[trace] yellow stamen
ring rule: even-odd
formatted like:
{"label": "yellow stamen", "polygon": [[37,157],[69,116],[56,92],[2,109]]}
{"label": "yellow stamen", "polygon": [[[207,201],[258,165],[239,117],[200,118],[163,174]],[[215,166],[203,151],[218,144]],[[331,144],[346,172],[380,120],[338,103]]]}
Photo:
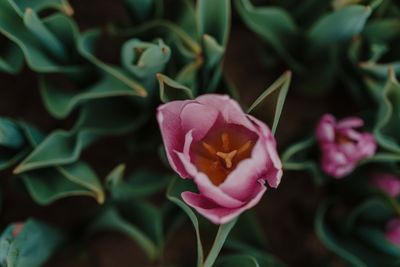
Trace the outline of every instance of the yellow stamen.
{"label": "yellow stamen", "polygon": [[248,141],[238,149],[238,153],[237,154],[239,155],[247,151],[251,146],[251,141]]}
{"label": "yellow stamen", "polygon": [[231,168],[233,164],[232,163],[233,158],[235,157],[238,151],[236,150],[234,150],[228,153],[221,152],[217,152],[216,155],[221,158],[225,161],[225,164],[227,168]]}
{"label": "yellow stamen", "polygon": [[222,147],[224,151],[229,151],[230,142],[229,141],[229,135],[226,133],[222,133],[221,137],[222,141]]}
{"label": "yellow stamen", "polygon": [[212,146],[205,142],[202,142],[202,145],[210,154],[215,155],[217,152]]}

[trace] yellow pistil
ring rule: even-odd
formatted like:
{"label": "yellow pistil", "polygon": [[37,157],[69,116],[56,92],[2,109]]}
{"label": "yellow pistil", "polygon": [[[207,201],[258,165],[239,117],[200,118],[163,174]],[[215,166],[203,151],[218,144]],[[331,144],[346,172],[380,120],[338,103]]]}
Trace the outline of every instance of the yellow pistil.
{"label": "yellow pistil", "polygon": [[229,151],[230,144],[229,135],[226,133],[222,133],[221,137],[222,143],[222,147],[224,151]]}
{"label": "yellow pistil", "polygon": [[207,143],[203,141],[202,144],[202,145],[209,153],[213,155],[217,153],[217,152],[212,146]]}
{"label": "yellow pistil", "polygon": [[238,153],[237,154],[239,155],[245,152],[249,149],[250,149],[252,142],[250,141],[248,141],[238,149]]}
{"label": "yellow pistil", "polygon": [[225,161],[225,165],[228,169],[232,167],[232,161],[233,159],[236,155],[238,151],[236,150],[234,150],[228,153],[221,152],[217,152],[216,155]]}

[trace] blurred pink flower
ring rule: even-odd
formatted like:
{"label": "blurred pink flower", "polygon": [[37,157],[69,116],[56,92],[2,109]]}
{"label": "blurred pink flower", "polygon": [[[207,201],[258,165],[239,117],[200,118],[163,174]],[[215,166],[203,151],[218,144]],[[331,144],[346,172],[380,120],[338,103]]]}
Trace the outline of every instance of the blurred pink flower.
{"label": "blurred pink flower", "polygon": [[185,202],[211,221],[216,224],[223,224],[233,219],[241,213],[257,204],[266,190],[265,181],[272,187],[276,188],[280,182],[282,174],[282,165],[276,149],[276,142],[269,128],[262,122],[243,112],[237,102],[225,95],[207,94],[192,100],[170,102],[159,107],[157,116],[168,159],[171,166],[182,178],[191,178],[197,186],[198,193],[186,191],[182,193],[182,197]]}
{"label": "blurred pink flower", "polygon": [[400,178],[391,174],[380,173],[376,173],[372,178],[372,184],[379,189],[383,191],[392,197],[396,197],[400,195]]}
{"label": "blurred pink flower", "polygon": [[392,243],[398,246],[400,246],[400,218],[396,218],[391,220],[390,220],[387,225],[386,228],[385,236],[387,240],[388,240]]}
{"label": "blurred pink flower", "polygon": [[320,120],[316,128],[316,136],[322,152],[322,168],[324,172],[336,178],[341,178],[352,172],[360,160],[370,157],[374,155],[377,147],[375,139],[370,133],[362,133],[355,130],[355,128],[361,127],[364,123],[362,119],[357,117],[349,117],[338,121],[330,114],[325,114]]}

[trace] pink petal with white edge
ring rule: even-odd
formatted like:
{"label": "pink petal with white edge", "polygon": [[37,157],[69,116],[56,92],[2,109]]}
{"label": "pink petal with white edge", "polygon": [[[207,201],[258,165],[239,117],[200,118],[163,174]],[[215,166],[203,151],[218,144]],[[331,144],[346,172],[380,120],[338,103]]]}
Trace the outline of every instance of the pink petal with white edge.
{"label": "pink petal with white edge", "polygon": [[254,126],[247,118],[245,114],[238,103],[226,95],[210,94],[199,96],[196,100],[200,103],[209,106],[213,107],[219,111],[223,118],[226,123],[230,123],[244,126],[246,128],[252,131],[255,131]]}
{"label": "pink petal with white edge", "polygon": [[163,138],[166,152],[168,160],[171,166],[182,178],[186,178],[189,176],[174,151],[182,151],[183,147],[183,141],[185,134],[182,130],[180,116],[182,109],[188,104],[194,101],[186,100],[188,101],[176,101],[170,102],[160,106],[157,111],[157,118]]}
{"label": "pink petal with white edge", "polygon": [[230,221],[239,215],[243,212],[253,207],[258,203],[265,192],[267,188],[263,185],[263,180],[260,180],[252,197],[251,200],[244,205],[240,207],[236,208],[228,208],[220,206],[216,203],[201,194],[197,194],[192,192],[183,192],[181,196],[186,203],[212,222],[216,224],[224,224]]}
{"label": "pink petal with white edge", "polygon": [[280,183],[282,175],[282,165],[281,161],[277,152],[277,148],[276,141],[270,130],[264,123],[257,119],[249,115],[248,116],[259,128],[261,140],[264,144],[266,148],[268,155],[270,159],[270,163],[266,169],[265,178],[270,186],[276,188]]}
{"label": "pink petal with white edge", "polygon": [[203,138],[214,124],[217,119],[219,114],[218,110],[212,107],[208,106],[195,102],[186,105],[182,110],[181,114],[180,114],[182,129],[185,133],[186,132],[193,129],[193,136],[195,140],[199,140]]}
{"label": "pink petal with white edge", "polygon": [[218,186],[215,186],[205,174],[201,172],[198,172],[197,168],[193,165],[185,155],[185,154],[177,152],[177,154],[184,166],[186,170],[191,176],[195,182],[201,194],[212,200],[219,205],[229,208],[234,208],[242,206],[244,204],[241,200],[236,199],[222,191]]}
{"label": "pink petal with white edge", "polygon": [[340,120],[336,125],[336,126],[338,129],[347,128],[358,128],[363,126],[364,125],[364,121],[360,118],[356,117],[347,117],[347,118]]}

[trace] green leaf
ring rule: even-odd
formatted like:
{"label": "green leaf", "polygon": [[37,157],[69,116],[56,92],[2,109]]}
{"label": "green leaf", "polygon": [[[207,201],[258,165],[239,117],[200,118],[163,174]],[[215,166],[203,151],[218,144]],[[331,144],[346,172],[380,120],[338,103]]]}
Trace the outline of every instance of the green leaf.
{"label": "green leaf", "polygon": [[24,172],[56,165],[63,165],[72,163],[77,161],[83,149],[105,135],[121,135],[132,131],[138,128],[146,119],[148,115],[145,111],[138,114],[129,102],[123,99],[109,99],[106,101],[98,101],[85,105],[75,126],[71,131],[57,130],[46,137],[24,161],[19,164],[13,172],[17,174]]}
{"label": "green leaf", "polygon": [[155,5],[156,0],[124,0],[125,4],[132,17],[134,20],[143,21],[147,19],[151,16],[154,11]]}
{"label": "green leaf", "polygon": [[156,172],[145,170],[141,170],[137,171],[131,175],[125,180],[123,180],[124,172],[124,165],[119,165],[107,176],[106,181],[107,186],[113,198],[119,200],[131,200],[135,198],[140,198],[147,197],[162,190],[166,188],[170,180],[168,175],[160,174]]}
{"label": "green leaf", "polygon": [[141,246],[151,260],[157,259],[160,255],[163,244],[162,241],[162,222],[161,213],[154,207],[142,201],[138,201],[120,204],[118,208],[114,207],[107,207],[96,219],[90,229],[91,232],[102,230],[113,230],[121,232],[127,235],[137,242],[137,244]]}
{"label": "green leaf", "polygon": [[187,215],[191,221],[194,227],[196,235],[197,249],[197,262],[196,266],[201,267],[203,263],[204,254],[201,239],[199,227],[199,222],[196,215],[189,206],[184,203],[181,197],[181,193],[185,191],[194,191],[195,187],[192,181],[189,181],[178,178],[175,178],[170,184],[167,191],[167,198],[174,203],[180,207]]}
{"label": "green leaf", "polygon": [[161,101],[165,103],[171,101],[178,100],[193,99],[193,95],[191,90],[185,86],[181,84],[162,74],[158,73],[157,78],[159,82],[160,92],[160,97]]}
{"label": "green leaf", "polygon": [[3,71],[10,74],[15,74],[21,71],[22,67],[23,67],[24,59],[23,55],[19,47],[10,41],[3,41],[2,39],[0,46],[0,71]]}
{"label": "green leaf", "polygon": [[279,121],[288,90],[290,85],[291,79],[291,72],[287,71],[279,78],[259,96],[250,107],[248,110],[248,113],[251,113],[255,108],[260,106],[261,103],[266,102],[264,106],[271,106],[275,107],[273,119],[272,124],[272,133],[275,134]]}
{"label": "green leaf", "polygon": [[201,37],[206,34],[213,37],[221,46],[225,47],[226,45],[229,33],[231,14],[230,0],[221,0],[217,1],[211,0],[198,0],[197,3],[197,20],[199,31],[199,36]]}
{"label": "green leaf", "polygon": [[233,228],[237,222],[238,218],[236,218],[231,221],[225,224],[219,226],[217,234],[214,240],[214,242],[208,255],[204,262],[203,267],[212,267],[214,264],[230,232]]}
{"label": "green leaf", "polygon": [[355,35],[359,34],[363,29],[366,22],[371,13],[371,9],[369,6],[355,5],[350,5],[326,15],[321,18],[313,25],[308,34],[309,42],[311,50],[324,48],[330,45],[348,40]]}
{"label": "green leaf", "polygon": [[9,225],[0,237],[0,261],[2,265],[9,267],[37,267],[41,266],[45,263],[61,244],[63,240],[62,234],[56,229],[38,221],[31,219],[24,223],[20,232],[15,236],[13,232],[16,224]]}
{"label": "green leaf", "polygon": [[128,73],[120,68],[105,63],[95,56],[95,46],[97,42],[101,35],[101,32],[98,30],[92,30],[82,33],[78,40],[78,49],[82,56],[91,62],[101,70],[107,73],[123,83],[134,91],[134,93],[138,96],[144,97],[147,96],[147,92],[143,86],[129,76]]}
{"label": "green leaf", "polygon": [[250,0],[235,0],[236,9],[245,24],[265,41],[272,46],[281,58],[282,58],[294,69],[300,69],[302,68],[292,57],[289,52],[299,31],[297,26],[291,16],[285,10],[278,7],[267,6],[265,7],[257,7],[253,6]]}
{"label": "green leaf", "polygon": [[46,77],[40,77],[40,87],[42,98],[46,107],[50,114],[57,118],[64,118],[70,114],[73,110],[87,102],[93,100],[100,100],[106,98],[128,96],[135,96],[138,94],[129,87],[112,76],[107,74],[103,74],[88,85],[82,85],[78,84],[76,86],[80,89],[75,91],[74,90],[62,89],[65,85],[64,81],[56,82],[51,80]]}
{"label": "green leaf", "polygon": [[393,69],[391,69],[387,83],[383,89],[381,98],[379,106],[379,111],[376,124],[374,129],[374,133],[377,140],[380,145],[384,148],[395,153],[400,154],[400,129],[398,126],[400,122],[400,86],[394,75]]}
{"label": "green leaf", "polygon": [[33,1],[21,0],[8,0],[10,3],[20,15],[22,17],[25,11],[30,8],[37,12],[43,11],[47,9],[54,9],[63,12],[68,15],[73,15],[74,12],[71,6],[67,0],[37,0]]}
{"label": "green leaf", "polygon": [[23,146],[25,142],[24,137],[22,134],[21,130],[17,124],[10,120],[6,118],[1,118],[0,116],[0,146],[9,147],[7,148],[17,149]]}
{"label": "green leaf", "polygon": [[236,254],[238,255],[233,255],[225,256],[218,260],[216,266],[219,267],[260,267],[260,266],[255,258],[251,256],[243,254],[244,255]]}
{"label": "green leaf", "polygon": [[27,28],[37,39],[41,41],[41,45],[47,48],[51,55],[56,58],[62,62],[66,62],[67,54],[63,45],[57,38],[45,25],[40,19],[33,9],[28,8],[25,12],[23,17],[24,23]]}
{"label": "green leaf", "polygon": [[28,172],[21,174],[23,181],[26,186],[29,193],[36,202],[42,205],[47,205],[59,199],[72,196],[86,196],[93,197],[100,204],[104,202],[105,196],[104,192],[97,176],[91,168],[86,163],[79,161],[69,165],[57,166]]}
{"label": "green leaf", "polygon": [[361,34],[371,42],[380,43],[386,43],[391,41],[398,37],[400,33],[400,20],[396,18],[379,18],[368,22]]}
{"label": "green leaf", "polygon": [[205,34],[203,37],[204,54],[205,58],[205,66],[210,69],[216,66],[220,61],[224,53],[224,47],[221,46],[212,36]]}
{"label": "green leaf", "polygon": [[[39,28],[47,32],[44,37],[37,32],[33,33],[28,29],[24,23],[23,19],[18,12],[17,6],[11,1],[0,1],[0,32],[18,46],[21,50],[29,67],[36,72],[45,73],[63,72],[64,73],[75,73],[81,71],[82,67],[77,56],[73,53],[75,50],[75,39],[77,36],[78,30],[76,25],[69,17],[59,13],[54,14],[44,18],[39,21],[36,20],[35,29],[37,29],[37,25],[40,24]],[[67,58],[69,62],[62,62],[54,58],[49,50],[42,44],[50,34],[55,39],[62,40],[64,44],[68,44],[68,51],[71,51]]]}

